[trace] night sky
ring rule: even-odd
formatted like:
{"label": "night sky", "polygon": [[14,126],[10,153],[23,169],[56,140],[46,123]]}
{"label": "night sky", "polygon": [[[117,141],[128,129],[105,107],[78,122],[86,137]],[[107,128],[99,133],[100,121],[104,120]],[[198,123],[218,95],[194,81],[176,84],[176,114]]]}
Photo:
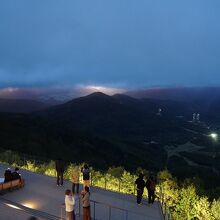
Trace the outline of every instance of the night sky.
{"label": "night sky", "polygon": [[0,0],[0,95],[18,91],[26,93],[30,89],[36,93],[44,92],[73,91],[87,89],[102,90],[106,89],[112,92],[116,87],[118,92],[128,89],[175,86],[218,86],[220,82],[220,0],[186,0],[182,1],[172,0],[107,0],[30,0]]}

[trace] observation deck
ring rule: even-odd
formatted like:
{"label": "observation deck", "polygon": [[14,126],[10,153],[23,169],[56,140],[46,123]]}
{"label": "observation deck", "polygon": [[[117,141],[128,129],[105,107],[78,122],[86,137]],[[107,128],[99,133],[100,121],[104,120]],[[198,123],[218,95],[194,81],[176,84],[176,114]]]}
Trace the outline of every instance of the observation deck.
{"label": "observation deck", "polygon": [[[15,219],[15,215],[17,220],[24,220],[31,216],[35,216],[39,220],[43,219],[54,220],[65,220],[65,210],[63,205],[64,201],[64,193],[66,189],[71,189],[72,182],[65,181],[63,187],[56,186],[56,178],[47,176],[24,170],[20,170],[22,176],[25,180],[25,187],[19,190],[15,190],[0,196],[0,219],[9,220]],[[136,205],[136,196],[122,194],[94,187],[91,187],[91,193],[90,197],[91,201],[91,216],[93,220],[164,220],[160,204],[157,200],[154,204],[149,205],[145,199],[141,206]],[[76,195],[76,204],[75,209],[77,220],[82,219],[82,210],[80,197]],[[0,177],[2,177],[5,170],[8,166],[0,164]],[[80,184],[80,190],[83,188]]]}

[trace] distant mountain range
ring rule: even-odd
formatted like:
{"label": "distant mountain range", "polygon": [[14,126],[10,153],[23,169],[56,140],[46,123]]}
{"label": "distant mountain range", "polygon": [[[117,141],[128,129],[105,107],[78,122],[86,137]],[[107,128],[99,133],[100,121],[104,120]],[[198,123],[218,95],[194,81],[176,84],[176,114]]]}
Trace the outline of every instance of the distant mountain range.
{"label": "distant mountain range", "polygon": [[35,111],[41,110],[49,107],[51,105],[48,103],[44,103],[40,101],[33,100],[17,99],[0,99],[0,112],[6,112],[23,113],[29,113]]}
{"label": "distant mountain range", "polygon": [[[155,108],[161,108],[164,112],[172,114],[174,113],[178,115],[186,115],[190,114],[194,111],[202,114],[202,117],[206,117],[206,115],[214,115],[218,113],[220,109],[220,87],[208,87],[206,88],[156,88],[152,89],[127,91],[125,94],[117,94],[111,97],[114,102],[118,101],[119,105],[121,102],[121,104],[147,112],[153,111],[154,112],[159,110]],[[56,106],[62,103],[54,98],[41,100],[9,99],[0,99],[0,112],[12,112],[25,113],[32,112],[47,108],[51,106]],[[70,101],[68,102],[77,102],[78,98]]]}
{"label": "distant mountain range", "polygon": [[160,114],[163,115],[163,119],[168,119],[175,118],[175,116],[183,115],[190,118],[195,109],[190,105],[175,101],[170,101],[146,99],[137,99],[124,95],[117,95],[109,96],[100,92],[96,92],[87,96],[75,99],[63,104],[54,106],[38,112],[34,114],[52,120],[57,122],[55,123],[62,123],[71,124],[72,127],[85,130],[91,130],[96,133],[107,133],[111,134],[116,133],[121,133],[125,130],[132,130],[132,132],[137,132],[136,127],[141,127],[146,122],[147,124],[160,118],[157,114],[160,108],[161,110]]}
{"label": "distant mountain range", "polygon": [[207,114],[211,115],[214,114],[218,114],[218,113],[220,109],[220,87],[205,87],[203,88],[160,88],[141,90],[132,91],[128,91],[126,94],[132,97],[137,98],[148,98],[162,100],[169,100],[176,101],[184,103],[185,106],[190,104],[193,110],[199,112],[203,114]]}
{"label": "distant mountain range", "polygon": [[[194,141],[195,133],[191,133],[191,129],[196,129],[205,133],[209,131],[201,125],[194,125],[188,122],[192,117],[193,112],[201,112],[212,119],[202,107],[204,101],[196,103],[170,100],[163,100],[148,98],[134,98],[122,94],[118,94],[111,96],[98,92],[86,96],[74,99],[63,104],[51,106],[38,102],[25,100],[13,101],[4,100],[0,106],[0,132],[1,136],[0,143],[0,147],[52,158],[63,157],[65,160],[73,162],[81,162],[85,161],[95,166],[103,169],[115,165],[121,165],[133,170],[140,166],[146,168],[154,170],[162,169],[166,164],[167,153],[163,146],[167,145],[173,145],[186,143],[188,141]],[[210,102],[214,105],[219,106],[218,100],[215,102]]]}
{"label": "distant mountain range", "polygon": [[154,88],[150,89],[134,90],[128,90],[125,94],[135,98],[149,98],[154,99],[171,100],[183,102],[190,102],[203,99],[204,100],[215,100],[220,98],[220,87],[171,87],[169,88]]}

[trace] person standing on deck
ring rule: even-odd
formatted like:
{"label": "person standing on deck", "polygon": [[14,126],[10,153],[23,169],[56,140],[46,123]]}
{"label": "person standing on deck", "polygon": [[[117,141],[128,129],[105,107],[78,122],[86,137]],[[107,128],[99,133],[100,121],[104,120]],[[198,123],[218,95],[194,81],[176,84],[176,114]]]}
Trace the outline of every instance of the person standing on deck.
{"label": "person standing on deck", "polygon": [[83,168],[82,167],[81,171],[83,175],[83,185],[85,189],[85,186],[89,187],[90,185],[90,172],[89,168],[87,164],[85,164]]}
{"label": "person standing on deck", "polygon": [[88,186],[85,186],[84,190],[81,193],[82,198],[83,214],[83,220],[91,220],[90,211],[90,197],[89,199],[90,195],[89,188]]}
{"label": "person standing on deck", "polygon": [[146,187],[148,191],[148,201],[149,205],[151,202],[153,205],[155,198],[155,194],[156,182],[153,176],[151,175],[148,179],[146,183]]}
{"label": "person standing on deck", "polygon": [[79,191],[79,167],[77,166],[73,168],[71,177],[72,187],[72,193],[75,194],[75,190],[78,195]]}
{"label": "person standing on deck", "polygon": [[63,178],[64,168],[64,164],[62,160],[60,159],[59,158],[56,162],[56,166],[57,178],[57,186],[63,186]]}
{"label": "person standing on deck", "polygon": [[140,176],[136,179],[135,183],[137,186],[137,204],[140,205],[142,200],[143,193],[145,185],[145,181],[143,179],[143,174],[142,173],[138,175]]}
{"label": "person standing on deck", "polygon": [[66,220],[75,220],[75,214],[74,210],[75,200],[73,196],[72,195],[71,190],[67,189],[65,192],[65,204],[66,216]]}

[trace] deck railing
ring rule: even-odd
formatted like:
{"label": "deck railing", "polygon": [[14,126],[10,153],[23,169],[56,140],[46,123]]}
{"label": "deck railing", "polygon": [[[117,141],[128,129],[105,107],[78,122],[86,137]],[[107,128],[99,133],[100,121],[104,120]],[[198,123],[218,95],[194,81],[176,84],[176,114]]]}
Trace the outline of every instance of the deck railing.
{"label": "deck railing", "polygon": [[[111,205],[111,204],[101,202],[93,200],[90,200],[90,211],[92,220],[114,220],[118,219],[123,220],[130,220],[137,219],[146,220],[150,220],[150,217],[143,214],[142,214],[126,209]],[[80,220],[82,218],[83,212],[82,208],[81,201],[80,197],[76,199],[75,214]],[[65,207],[63,203],[61,206],[60,216],[60,220],[65,219]]]}

